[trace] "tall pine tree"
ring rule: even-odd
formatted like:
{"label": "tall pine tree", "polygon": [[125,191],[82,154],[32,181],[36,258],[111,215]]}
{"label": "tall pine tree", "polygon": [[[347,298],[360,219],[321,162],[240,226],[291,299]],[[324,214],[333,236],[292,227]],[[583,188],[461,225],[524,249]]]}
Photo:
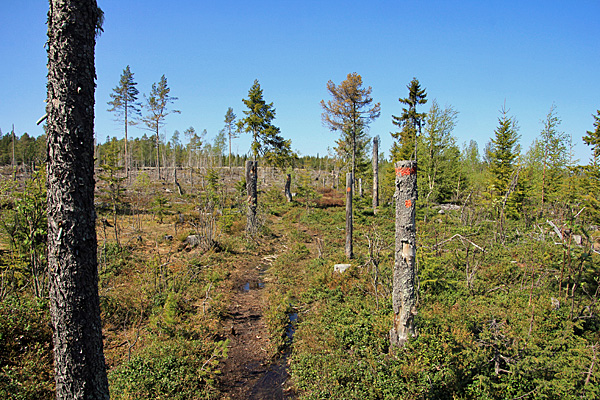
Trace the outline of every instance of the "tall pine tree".
{"label": "tall pine tree", "polygon": [[280,134],[280,129],[272,124],[275,117],[275,110],[272,103],[267,104],[263,97],[263,91],[260,86],[259,81],[255,80],[248,94],[248,98],[242,100],[248,109],[243,111],[246,117],[238,122],[239,130],[248,133],[252,134],[253,139],[251,147],[252,154],[255,160],[260,156],[264,156],[267,162],[278,164],[294,154],[291,149],[291,140],[285,140]]}
{"label": "tall pine tree", "polygon": [[228,156],[228,166],[231,170],[231,162],[232,144],[232,140],[238,137],[237,135],[240,129],[236,129],[236,120],[237,116],[236,115],[231,107],[229,107],[225,115],[225,129],[227,133],[228,137],[228,149],[229,147]]}
{"label": "tall pine tree", "polygon": [[370,140],[366,135],[366,131],[370,123],[380,116],[380,103],[373,104],[372,91],[372,87],[363,87],[362,77],[355,72],[347,75],[347,79],[336,85],[330,80],[327,84],[327,88],[333,99],[326,102],[322,99],[321,104],[323,109],[322,118],[324,124],[333,131],[339,131],[343,134],[337,144],[338,153],[351,155],[351,170],[353,181],[355,178],[358,158],[365,160],[365,166],[368,161],[367,147]]}
{"label": "tall pine tree", "polygon": [[140,108],[141,104],[136,100],[139,93],[137,87],[137,82],[135,82],[129,65],[127,65],[122,74],[118,85],[113,89],[113,93],[109,93],[112,100],[107,103],[110,107],[107,111],[115,113],[118,120],[124,122],[124,133],[125,143],[124,151],[126,175],[128,179],[130,169],[129,162],[128,139],[128,126],[137,124],[137,117],[141,116]]}
{"label": "tall pine tree", "polygon": [[109,391],[103,347],[98,280],[96,217],[94,202],[94,136],[95,46],[103,15],[95,0],[51,0],[48,15],[48,41],[47,45],[48,63],[46,112],[47,116],[47,190],[49,290],[49,306],[52,319],[56,399],[86,399],[109,400]]}
{"label": "tall pine tree", "polygon": [[161,179],[160,160],[160,139],[159,132],[164,123],[165,118],[172,113],[180,113],[180,110],[168,110],[168,105],[178,99],[169,95],[170,89],[167,84],[167,79],[163,74],[158,84],[154,83],[151,90],[150,94],[146,99],[146,106],[147,113],[143,120],[149,130],[155,134],[156,156],[156,162],[158,174],[158,179]]}

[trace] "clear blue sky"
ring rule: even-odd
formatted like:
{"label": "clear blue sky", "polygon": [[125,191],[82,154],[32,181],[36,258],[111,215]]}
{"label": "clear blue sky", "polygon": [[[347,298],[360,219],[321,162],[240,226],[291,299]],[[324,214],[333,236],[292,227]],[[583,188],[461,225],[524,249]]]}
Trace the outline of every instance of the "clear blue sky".
{"label": "clear blue sky", "polygon": [[[154,1],[98,0],[105,13],[104,31],[97,44],[96,134],[101,142],[108,136],[123,137],[122,128],[107,111],[109,96],[126,65],[130,65],[141,93],[148,93],[164,73],[181,114],[168,116],[164,130],[167,137],[192,125],[199,132],[206,128],[210,140],[222,127],[226,108],[233,107],[238,118],[243,116],[243,101],[255,78],[259,79],[266,101],[273,102],[277,112],[274,124],[280,127],[283,136],[292,139],[292,147],[304,155],[326,154],[338,136],[322,126],[320,100],[329,98],[325,85],[329,79],[338,84],[352,71],[362,75],[364,84],[373,88],[372,97],[381,104],[381,117],[371,125],[370,135],[379,135],[386,155],[391,146],[392,116],[401,114],[400,97],[406,97],[409,80],[416,76],[431,98],[460,112],[454,134],[460,144],[475,138],[481,150],[496,128],[499,111],[504,103],[519,123],[522,147],[526,150],[542,128],[541,122],[554,102],[562,122],[561,130],[572,135],[580,163],[588,163],[590,152],[581,139],[587,129],[592,131],[593,115],[600,106],[600,0],[493,1],[403,1],[304,0],[300,1]],[[0,129],[6,134],[14,123],[16,134],[40,135],[42,128],[34,124],[43,114],[46,94],[46,26],[47,0],[3,1],[0,10]],[[249,138],[243,137],[234,141],[234,150],[245,154],[249,149]],[[132,137],[143,135],[142,126],[129,129]]]}

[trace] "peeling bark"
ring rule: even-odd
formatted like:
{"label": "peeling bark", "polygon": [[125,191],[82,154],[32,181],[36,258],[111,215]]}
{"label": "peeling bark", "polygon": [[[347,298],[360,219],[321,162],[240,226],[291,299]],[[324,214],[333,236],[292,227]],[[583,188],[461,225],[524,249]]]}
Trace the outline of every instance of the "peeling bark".
{"label": "peeling bark", "polygon": [[416,275],[415,268],[416,246],[415,211],[415,205],[417,198],[417,161],[400,161],[395,164],[396,177],[395,184],[396,188],[394,197],[396,202],[395,261],[393,275],[393,287],[392,296],[394,315],[393,327],[390,332],[390,341],[391,345],[402,347],[410,337],[416,337],[416,332],[414,318],[416,314]]}

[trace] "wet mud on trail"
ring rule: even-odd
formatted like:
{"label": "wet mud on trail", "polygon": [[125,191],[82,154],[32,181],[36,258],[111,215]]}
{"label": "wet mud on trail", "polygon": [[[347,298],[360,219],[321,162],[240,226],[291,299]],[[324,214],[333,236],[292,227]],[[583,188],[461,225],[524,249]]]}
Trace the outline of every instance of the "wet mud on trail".
{"label": "wet mud on trail", "polygon": [[[234,400],[241,399],[292,399],[296,398],[288,388],[287,353],[276,354],[269,338],[269,333],[263,313],[264,303],[263,297],[265,285],[265,272],[278,256],[270,255],[264,256],[256,255],[250,256],[233,271],[230,278],[232,294],[230,302],[228,318],[224,321],[225,333],[229,341],[228,357],[221,365],[220,389],[222,393],[222,398]],[[288,336],[291,341],[291,336],[288,327]]]}

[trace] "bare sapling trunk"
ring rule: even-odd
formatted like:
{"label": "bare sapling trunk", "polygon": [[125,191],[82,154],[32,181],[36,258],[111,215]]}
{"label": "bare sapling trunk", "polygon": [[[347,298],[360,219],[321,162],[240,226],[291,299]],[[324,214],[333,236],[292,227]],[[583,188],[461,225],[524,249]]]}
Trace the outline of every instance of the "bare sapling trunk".
{"label": "bare sapling trunk", "polygon": [[353,189],[352,191],[353,184],[352,173],[350,172],[346,174],[346,231],[345,254],[348,259],[353,259],[353,245],[352,241],[353,231],[353,214],[352,203]]}
{"label": "bare sapling trunk", "polygon": [[377,208],[379,205],[379,181],[378,174],[379,170],[378,161],[378,146],[379,142],[377,136],[373,140],[373,158],[372,162],[373,166],[373,192],[372,199],[373,211],[375,215],[377,212]]}
{"label": "bare sapling trunk", "polygon": [[396,177],[395,184],[396,219],[395,236],[395,261],[393,275],[393,287],[392,296],[394,316],[393,327],[390,332],[390,345],[402,347],[411,337],[416,337],[415,321],[416,309],[416,272],[415,268],[416,250],[415,205],[417,198],[417,161],[398,161],[395,166]]}
{"label": "bare sapling trunk", "polygon": [[253,161],[247,160],[245,165],[247,196],[248,194],[247,203],[247,218],[246,231],[250,234],[254,234],[258,231],[257,210],[257,165],[258,165],[257,161]]}
{"label": "bare sapling trunk", "polygon": [[287,200],[287,202],[291,202],[292,201],[291,186],[291,174],[287,174],[286,176],[285,187],[285,196]]}
{"label": "bare sapling trunk", "polygon": [[110,399],[103,348],[98,287],[97,241],[95,226],[96,217],[94,205],[94,141],[95,37],[101,12],[98,8],[95,0],[50,0],[50,10],[48,14],[48,39],[47,128],[47,189],[49,292],[53,332],[56,399]]}

